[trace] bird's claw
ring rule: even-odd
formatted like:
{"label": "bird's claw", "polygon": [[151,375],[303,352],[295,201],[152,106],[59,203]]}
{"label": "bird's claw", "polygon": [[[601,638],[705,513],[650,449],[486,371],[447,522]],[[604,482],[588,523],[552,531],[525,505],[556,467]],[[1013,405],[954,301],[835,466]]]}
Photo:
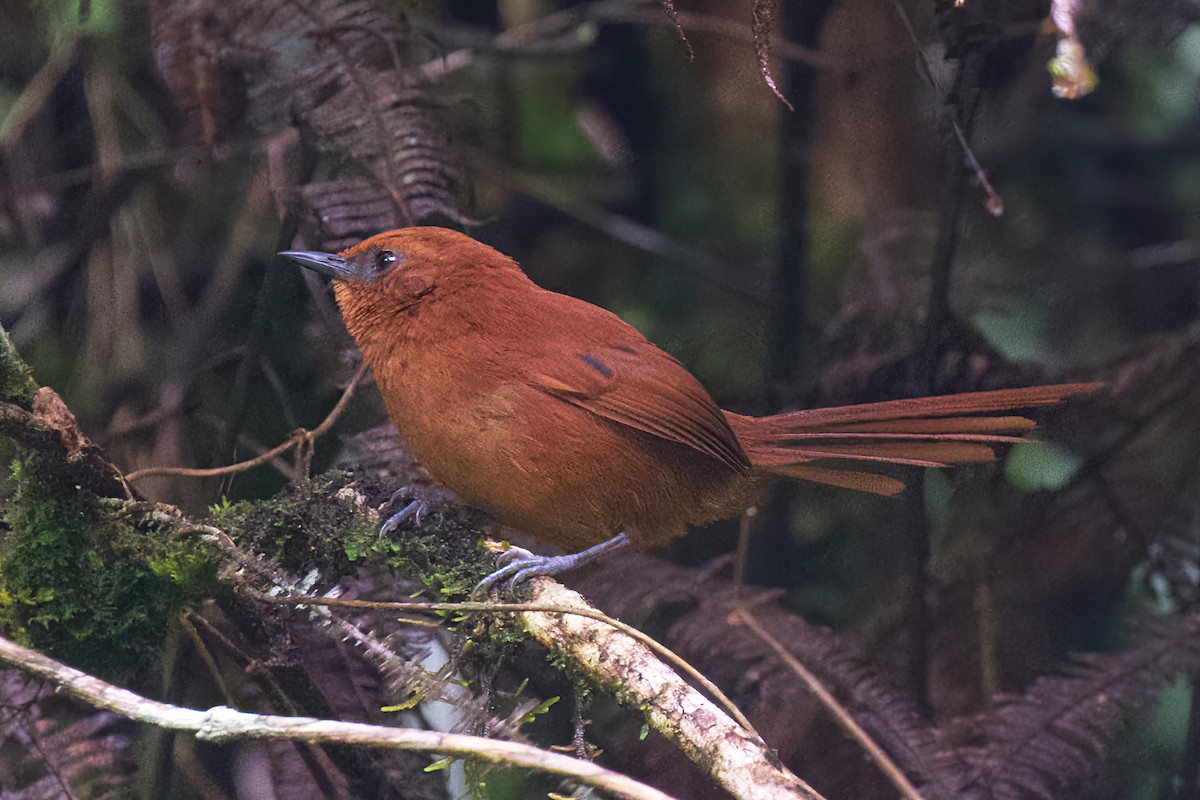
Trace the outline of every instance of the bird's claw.
{"label": "bird's claw", "polygon": [[415,518],[416,523],[419,527],[421,518],[427,509],[427,504],[420,500],[412,500],[402,509],[388,518],[381,527],[379,533],[380,537],[389,535],[410,519]]}
{"label": "bird's claw", "polygon": [[403,508],[390,516],[380,528],[379,536],[387,536],[411,520],[415,526],[420,527],[423,517],[435,506],[454,503],[457,499],[452,493],[438,489],[414,491],[411,487],[405,487],[394,493],[386,505],[390,507],[400,499],[407,497],[411,498]]}
{"label": "bird's claw", "polygon": [[511,547],[496,558],[500,566],[476,585],[475,592],[486,594],[499,583],[507,582],[510,588],[537,576],[553,575],[575,569],[590,563],[605,554],[626,547],[631,541],[625,533],[621,533],[599,544],[576,553],[556,556],[541,556],[519,547]]}
{"label": "bird's claw", "polygon": [[515,563],[523,563],[529,561],[535,561],[543,558],[524,548],[510,545],[508,549],[499,554],[496,558],[496,562],[502,567]]}
{"label": "bird's claw", "polygon": [[492,572],[476,585],[475,593],[487,594],[496,585],[506,581],[511,588],[538,575],[551,575],[572,568],[576,563],[568,556],[544,556],[535,554],[523,548],[512,546],[496,558],[501,567]]}

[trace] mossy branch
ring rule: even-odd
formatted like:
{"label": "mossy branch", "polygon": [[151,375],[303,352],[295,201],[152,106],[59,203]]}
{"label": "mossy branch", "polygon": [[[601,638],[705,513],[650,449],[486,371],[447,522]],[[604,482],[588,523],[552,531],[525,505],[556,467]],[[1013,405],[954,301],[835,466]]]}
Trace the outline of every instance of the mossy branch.
{"label": "mossy branch", "polygon": [[215,579],[217,556],[193,537],[178,537],[123,506],[135,497],[119,471],[81,431],[75,418],[60,397],[48,387],[37,388],[29,370],[0,329],[0,407],[0,435],[15,443],[19,451],[13,465],[14,490],[3,512],[8,531],[0,564],[0,624],[25,642],[105,674],[124,675],[138,670],[156,657],[173,615],[185,605],[212,597],[220,588]]}
{"label": "mossy branch", "polygon": [[30,396],[31,411],[16,403],[0,401],[0,436],[10,439],[26,452],[39,456],[39,465],[53,481],[73,490],[85,489],[98,496],[134,499],[134,494],[115,467],[107,460],[102,451],[83,435],[74,416],[56,393],[47,387],[41,387]]}
{"label": "mossy branch", "polygon": [[38,387],[27,364],[21,359],[6,331],[0,326],[0,402],[16,404],[19,408],[27,410],[32,408],[34,394]]}

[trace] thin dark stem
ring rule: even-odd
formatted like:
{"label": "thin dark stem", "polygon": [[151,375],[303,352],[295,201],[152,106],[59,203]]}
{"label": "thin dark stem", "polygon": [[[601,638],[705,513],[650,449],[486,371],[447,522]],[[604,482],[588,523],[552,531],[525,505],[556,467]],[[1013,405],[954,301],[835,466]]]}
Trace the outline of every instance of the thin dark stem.
{"label": "thin dark stem", "polygon": [[[213,463],[225,463],[232,460],[234,445],[247,415],[253,380],[259,373],[259,362],[273,316],[276,311],[284,268],[275,259],[271,259],[266,267],[243,353],[243,359],[239,365],[230,389],[230,408],[226,418],[229,424],[218,440]],[[299,229],[300,219],[296,208],[291,208],[282,222],[276,250],[290,250]],[[303,185],[311,178],[316,165],[315,157],[308,148],[302,148],[304,163],[297,183]]]}
{"label": "thin dark stem", "polygon": [[[927,312],[921,347],[917,357],[917,371],[914,390],[917,394],[926,394],[934,391],[937,371],[954,318],[951,304],[952,272],[959,242],[961,209],[965,193],[967,168],[959,152],[947,148],[939,203],[937,239],[930,269],[930,289]],[[952,105],[945,112],[950,115],[956,114]]]}
{"label": "thin dark stem", "polygon": [[[175,762],[173,756],[176,732],[169,729],[150,728],[144,746],[149,758],[151,772],[149,784],[151,800],[168,800],[171,796],[170,788],[174,782],[172,778]],[[182,698],[190,667],[190,657],[193,652],[180,630],[174,630],[170,634],[165,647],[160,692],[163,702],[178,703]]]}
{"label": "thin dark stem", "polygon": [[[245,344],[246,353],[237,370],[230,390],[230,409],[227,416],[228,424],[219,439],[214,457],[216,463],[223,463],[232,459],[234,455],[234,444],[247,415],[250,397],[255,377],[259,375],[258,365],[279,295],[283,269],[273,258],[266,266],[254,312],[251,321],[250,332]],[[277,249],[288,249],[297,231],[297,223],[294,219],[289,223],[285,221]]]}
{"label": "thin dark stem", "polygon": [[904,494],[905,516],[909,520],[905,559],[907,563],[908,591],[907,606],[909,610],[908,618],[909,648],[907,663],[908,680],[915,703],[924,716],[930,716],[932,707],[929,694],[928,647],[930,636],[930,617],[927,599],[929,562],[931,553],[929,525],[920,484],[924,479],[919,476]]}
{"label": "thin dark stem", "polygon": [[[286,692],[277,681],[272,668],[256,668],[254,658],[241,646],[223,633],[200,614],[192,612],[191,619],[205,629],[206,633],[237,661],[246,673],[254,676],[258,684],[271,699],[278,710],[292,716],[300,716],[303,710]],[[293,748],[308,770],[310,776],[325,798],[339,798],[339,791],[330,775],[330,767],[337,769],[331,762],[330,756],[317,744],[306,744],[297,742]],[[197,638],[193,643],[198,652],[204,644],[197,630]],[[239,708],[238,704],[226,700],[228,706]],[[220,682],[221,676],[217,673],[213,679]]]}
{"label": "thin dark stem", "polygon": [[1185,744],[1181,757],[1181,761],[1175,786],[1175,791],[1171,793],[1172,800],[1200,800],[1200,680],[1192,680],[1191,685],[1191,699],[1189,711],[1188,727]]}
{"label": "thin dark stem", "polygon": [[946,142],[938,216],[938,234],[931,266],[929,305],[921,348],[915,361],[916,370],[911,390],[916,394],[928,394],[933,391],[938,365],[954,322],[950,300],[952,268],[958,245],[961,211],[968,171],[973,172],[986,192],[988,210],[997,216],[1003,212],[1003,202],[991,185],[970,146],[969,141],[981,95],[980,86],[985,51],[979,47],[964,48],[960,57],[953,87],[948,94],[941,87],[909,17],[900,0],[891,1],[918,55],[918,64],[931,89],[944,98],[943,138]]}
{"label": "thin dark stem", "polygon": [[[784,386],[793,385],[798,379],[808,316],[809,205],[810,157],[815,128],[816,73],[809,65],[788,62],[783,71],[783,93],[796,104],[797,112],[781,109],[779,131],[779,184],[778,215],[779,229],[778,252],[769,295],[772,305],[766,371],[769,400],[774,405],[777,399],[771,396]],[[783,37],[808,46],[817,44],[824,19],[832,3],[784,0],[779,9]]]}
{"label": "thin dark stem", "polygon": [[[959,243],[962,208],[969,171],[961,152],[952,145],[945,148],[945,160],[940,198],[937,240],[930,270],[930,292],[921,348],[916,357],[916,372],[913,389],[916,395],[935,393],[939,364],[953,335],[955,319],[951,303],[953,269]],[[911,589],[909,597],[910,631],[909,676],[916,702],[928,714],[932,710],[928,692],[929,614],[927,603],[929,584],[930,533],[927,515],[919,502],[920,493],[912,491],[914,507],[911,514],[908,575]],[[943,140],[957,135],[964,145],[972,129],[979,103],[980,53],[972,51],[964,54],[945,111]]]}
{"label": "thin dark stem", "polygon": [[[915,358],[916,373],[911,388],[916,395],[935,393],[938,371],[956,326],[951,300],[953,271],[960,240],[961,214],[969,173],[968,160],[977,165],[969,147],[969,140],[981,98],[980,84],[984,51],[977,48],[966,50],[959,59],[958,70],[944,107],[941,139],[946,142],[939,200],[937,238],[930,268],[930,291],[921,347]],[[928,661],[930,632],[929,589],[930,531],[928,517],[919,501],[920,493],[913,492],[910,533],[908,574],[910,585],[909,605],[910,627],[909,678],[917,705],[927,714],[933,713],[929,689]],[[911,28],[902,8],[897,7],[906,23]]]}
{"label": "thin dark stem", "polygon": [[[965,48],[960,57],[953,87],[945,98],[941,138],[945,142],[939,204],[937,237],[930,267],[930,286],[927,311],[920,347],[915,355],[908,389],[915,396],[935,393],[939,368],[956,326],[951,300],[953,270],[959,244],[962,208],[970,162],[981,177],[983,173],[970,149],[969,139],[980,101],[980,81],[985,51],[981,48]],[[928,666],[930,615],[927,601],[929,590],[930,529],[919,491],[910,490],[907,504],[908,530],[907,557],[909,636],[909,679],[917,705],[928,714],[931,708],[928,686]],[[918,62],[932,89],[942,93],[910,20],[899,0],[892,2],[918,52]],[[988,183],[989,207],[995,194]]]}
{"label": "thin dark stem", "polygon": [[[805,338],[808,332],[809,212],[810,156],[815,130],[816,70],[800,62],[786,62],[783,73],[783,93],[796,105],[794,112],[781,107],[779,128],[778,251],[768,297],[771,304],[765,377],[767,407],[777,411],[784,388],[796,385],[801,375]],[[792,492],[778,485],[765,501],[756,526],[757,533],[748,566],[752,583],[784,584],[795,575],[788,552],[793,546],[788,535]],[[832,0],[783,0],[778,7],[783,38],[806,47],[816,47],[824,21],[833,4]]]}

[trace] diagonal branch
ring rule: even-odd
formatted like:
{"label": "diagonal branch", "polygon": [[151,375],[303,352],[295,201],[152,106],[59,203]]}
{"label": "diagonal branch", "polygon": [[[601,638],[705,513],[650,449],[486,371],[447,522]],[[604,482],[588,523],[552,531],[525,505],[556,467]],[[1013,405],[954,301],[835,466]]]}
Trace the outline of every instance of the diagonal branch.
{"label": "diagonal branch", "polygon": [[[559,657],[587,673],[588,679],[604,687],[626,705],[640,709],[651,726],[671,740],[691,761],[704,766],[709,775],[738,800],[821,800],[821,795],[784,767],[766,744],[733,721],[673,671],[642,644],[602,623],[575,614],[524,612],[518,616],[525,628]],[[570,607],[588,607],[582,596],[551,579],[539,579],[532,581],[531,602]]]}
{"label": "diagonal branch", "polygon": [[801,661],[794,656],[751,615],[746,607],[742,606],[735,611],[729,621],[749,627],[809,689],[817,698],[843,730],[858,743],[902,795],[909,800],[922,800],[922,796],[903,772],[895,763],[812,672],[805,667]]}

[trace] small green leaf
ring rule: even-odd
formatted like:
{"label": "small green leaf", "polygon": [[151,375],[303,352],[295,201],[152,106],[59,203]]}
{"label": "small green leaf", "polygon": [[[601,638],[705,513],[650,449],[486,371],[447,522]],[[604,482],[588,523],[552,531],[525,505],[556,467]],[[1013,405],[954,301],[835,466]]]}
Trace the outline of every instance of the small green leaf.
{"label": "small green leaf", "polygon": [[529,711],[522,719],[522,724],[527,724],[533,722],[539,716],[547,712],[550,707],[557,703],[560,699],[557,695],[544,701]]}
{"label": "small green leaf", "polygon": [[433,772],[445,769],[451,766],[456,759],[452,757],[445,757],[434,762],[424,768],[424,772]]}
{"label": "small green leaf", "polygon": [[381,712],[386,713],[392,713],[407,710],[412,708],[419,704],[422,699],[420,692],[414,692],[408,699],[398,704],[381,707]]}

